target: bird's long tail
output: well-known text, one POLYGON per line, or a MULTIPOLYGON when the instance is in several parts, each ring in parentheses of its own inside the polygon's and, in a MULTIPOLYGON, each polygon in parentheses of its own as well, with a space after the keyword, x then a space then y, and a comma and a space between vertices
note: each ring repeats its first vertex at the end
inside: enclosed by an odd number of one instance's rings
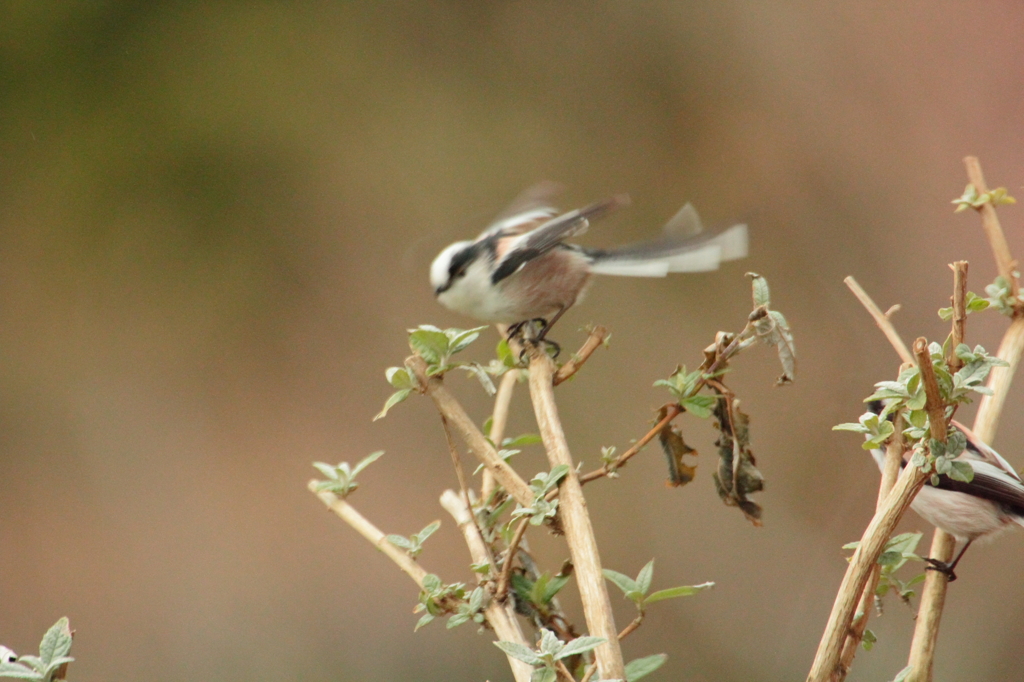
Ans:
POLYGON ((660 239, 628 245, 610 250, 584 249, 584 253, 590 258, 592 272, 609 275, 649 277, 662 277, 671 272, 703 272, 717 269, 721 262, 746 257, 748 249, 747 225, 741 224, 736 225, 720 233, 711 235, 700 234, 702 229, 699 217, 691 205, 687 203, 665 227, 664 234, 660 239))

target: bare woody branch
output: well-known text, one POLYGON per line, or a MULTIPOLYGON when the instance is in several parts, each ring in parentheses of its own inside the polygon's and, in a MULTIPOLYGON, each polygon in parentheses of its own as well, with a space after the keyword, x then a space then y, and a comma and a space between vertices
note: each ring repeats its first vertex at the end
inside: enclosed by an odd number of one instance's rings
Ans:
MULTIPOLYGON (((995 206, 990 202, 986 202, 977 209, 981 215, 982 225, 993 252, 999 274, 1006 279, 1010 286, 1013 295, 1017 296, 1019 292, 1019 286, 1016 278, 1013 273, 1016 267, 1017 263, 1012 256, 999 221, 995 206)), ((989 192, 978 158, 973 156, 964 157, 964 162, 969 181, 975 188, 980 195, 989 192)))
MULTIPOLYGON (((504 374, 498 388, 492 413, 490 435, 491 441, 500 447, 502 441, 504 437, 511 401, 515 386, 519 378, 520 372, 514 368, 504 374)), ((481 497, 486 501, 494 490, 494 478, 490 470, 485 468, 483 475, 481 487, 481 497)))
POLYGON ((621 455, 611 464, 587 473, 580 476, 580 483, 584 484, 606 476, 611 472, 623 467, 630 459, 636 455, 652 440, 676 417, 684 411, 679 403, 665 406, 666 415, 646 434, 629 449, 621 455))
POLYGON ((530 392, 540 433, 552 467, 563 464, 568 465, 568 473, 560 484, 559 509, 579 587, 584 614, 590 634, 607 640, 595 649, 595 657, 602 679, 625 678, 624 664, 596 541, 579 479, 577 475, 561 424, 554 398, 553 385, 553 363, 540 348, 531 349, 530 376, 530 392))
POLYGON ((950 265, 954 273, 954 292, 952 298, 952 308, 953 314, 952 319, 951 342, 947 364, 953 374, 962 367, 963 363, 956 354, 956 349, 965 339, 967 314, 966 305, 968 261, 957 261, 950 265))
POLYGON ((578 352, 571 357, 571 359, 558 369, 553 378, 553 382, 556 386, 573 376, 582 366, 593 353, 598 348, 605 342, 608 336, 608 330, 602 326, 596 326, 591 330, 590 334, 585 342, 578 352))
MULTIPOLYGON (((465 539, 474 563, 480 564, 487 563, 493 566, 493 559, 473 519, 471 512, 460 495, 451 490, 446 490, 441 497, 441 505, 455 520, 465 539)), ((488 624, 493 628, 499 640, 515 642, 524 646, 530 647, 523 633, 511 602, 503 604, 493 598, 484 611, 488 624)), ((508 660, 516 682, 529 682, 533 671, 532 666, 509 655, 508 660)))
POLYGON ((398 565, 400 569, 416 582, 422 590, 423 584, 423 578, 427 575, 427 571, 400 549, 388 542, 385 535, 348 503, 329 491, 316 491, 317 481, 312 479, 308 485, 309 489, 333 512, 398 565))
POLYGON ((879 328, 889 341, 904 363, 914 363, 913 357, 889 319, 888 314, 882 312, 870 297, 851 275, 843 280, 844 282, 871 315, 879 328))
MULTIPOLYGON (((808 677, 808 682, 826 682, 842 674, 839 663, 857 605, 879 556, 892 532, 928 476, 921 468, 906 465, 898 478, 883 507, 878 509, 865 531, 846 571, 808 677)), ((937 385, 925 338, 918 338, 914 345, 915 355, 922 361, 919 366, 926 389, 926 408, 931 416, 937 410, 942 413, 941 398, 936 406, 934 396, 938 397, 937 385), (934 393, 929 388, 929 384, 934 384, 934 393)), ((945 417, 936 420, 940 426, 933 424, 932 438, 942 434, 941 440, 945 440, 945 417)))
POLYGON ((501 457, 458 402, 445 387, 441 379, 437 376, 427 377, 426 372, 426 362, 418 356, 412 356, 406 360, 406 365, 412 369, 425 393, 431 397, 439 411, 465 442, 474 455, 490 470, 499 484, 518 502, 526 508, 533 503, 533 495, 528 485, 501 457))
MULTIPOLYGON (((872 570, 863 592, 841 655, 840 665, 834 678, 835 682, 841 682, 849 672, 853 661, 864 635, 875 598, 875 593, 880 575, 880 566, 876 563, 872 570)), ((903 440, 899 435, 903 429, 901 417, 897 416, 894 426, 894 435, 887 444, 886 453, 876 505, 876 511, 882 508, 899 474, 905 447, 903 440)))

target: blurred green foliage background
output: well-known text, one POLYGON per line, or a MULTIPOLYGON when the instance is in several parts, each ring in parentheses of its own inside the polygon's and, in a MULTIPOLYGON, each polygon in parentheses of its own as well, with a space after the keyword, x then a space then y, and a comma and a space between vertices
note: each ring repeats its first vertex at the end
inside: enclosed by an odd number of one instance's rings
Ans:
MULTIPOLYGON (((874 506, 878 473, 853 436, 829 428, 859 415, 873 381, 895 377, 899 361, 840 280, 854 274, 883 307, 903 303, 895 322, 906 338, 946 336, 934 310, 949 303, 951 260, 971 260, 970 287, 979 292, 996 274, 975 215, 951 213, 966 181, 960 157, 979 154, 990 182, 1021 195, 1024 8, 1019 3, 483 2, 358 3, 6 2, 0 14, 0 642, 26 654, 61 614, 76 628, 73 680, 511 680, 489 637, 436 624, 413 636, 413 584, 306 492, 312 461, 356 461, 376 448, 388 454, 364 474, 353 503, 386 531, 407 535, 442 515, 436 496, 455 482, 436 415, 425 400, 410 400, 377 424, 370 421, 389 392, 382 371, 406 356, 405 329, 423 323, 470 326, 433 302, 426 277, 429 261, 448 242, 473 235, 521 189, 545 178, 567 183, 566 208, 628 190, 635 205, 592 229, 586 243, 606 246, 648 236, 686 200, 712 225, 750 222, 751 257, 715 273, 657 280, 601 280, 555 330, 562 345, 573 349, 590 321, 611 327, 614 339, 559 396, 574 456, 594 465, 602 445, 628 446, 667 395, 650 384, 684 362, 694 366, 718 329, 739 330, 750 307, 746 269, 763 273, 795 332, 801 364, 797 385, 775 390, 776 361, 766 349, 741 357, 731 382, 752 418, 755 451, 767 480, 764 528, 755 529, 713 493, 711 429, 687 418, 686 439, 703 453, 697 481, 684 489, 665 489, 663 457, 652 447, 615 480, 587 487, 605 565, 631 575, 656 556, 655 587, 715 580, 714 591, 652 608, 644 626, 624 645, 630 658, 665 650, 672 658, 656 678, 706 681, 803 679, 846 564, 839 546, 858 537, 874 506)), ((949 594, 936 679, 1021 680, 1024 535, 971 549, 949 594)), ((851 680, 890 679, 904 664, 913 612, 892 602, 874 628, 880 643, 859 656, 851 680)), ((447 580, 470 580, 460 536, 446 517, 420 560, 447 580)), ((1023 465, 1020 381, 994 444, 1016 465, 1023 465)), ((990 313, 970 318, 968 340, 995 349, 1005 322, 990 313)), ((451 380, 481 422, 488 406, 474 381, 451 380)), ((1023 252, 1020 207, 1001 209, 1012 250, 1023 252)), ((561 544, 538 533, 533 546, 552 567, 566 555, 561 544)), ((533 430, 523 391, 515 404, 511 432, 533 430)), ((517 460, 527 478, 545 466, 536 450, 517 460)), ((495 337, 470 350, 484 361, 495 337)), ((902 526, 931 530, 912 513, 902 526)))

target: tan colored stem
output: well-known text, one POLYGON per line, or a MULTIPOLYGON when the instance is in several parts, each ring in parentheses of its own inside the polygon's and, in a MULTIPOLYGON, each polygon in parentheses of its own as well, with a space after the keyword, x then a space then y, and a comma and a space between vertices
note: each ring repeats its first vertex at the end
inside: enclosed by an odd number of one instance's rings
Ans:
POLYGON ((858 602, 870 575, 888 539, 918 491, 928 477, 919 467, 907 466, 902 471, 882 508, 877 511, 866 529, 850 562, 840 587, 808 677, 808 682, 826 682, 836 673, 846 637, 858 602))
MULTIPOLYGON (((993 252, 999 274, 1005 278, 1011 287, 1011 293, 1016 297, 1019 292, 1019 286, 1016 278, 1013 274, 1017 262, 1013 259, 1000 224, 995 206, 990 202, 986 202, 978 208, 982 221, 982 225, 993 252)), ((964 157, 964 162, 969 181, 975 188, 980 195, 989 191, 986 184, 978 158, 973 156, 964 157)))
POLYGON ((527 483, 504 461, 458 402, 445 387, 441 379, 437 376, 427 377, 425 361, 417 355, 406 359, 406 365, 413 370, 420 385, 433 400, 439 411, 465 442, 474 455, 491 471, 498 483, 518 502, 525 507, 532 505, 533 495, 527 483))
POLYGON ((512 570, 515 562, 515 558, 526 531, 529 524, 529 517, 525 517, 521 521, 509 543, 505 558, 497 584, 495 595, 496 599, 502 601, 505 599, 509 586, 512 570))
POLYGON ((1009 363, 1009 367, 996 367, 991 370, 987 386, 993 391, 993 395, 985 395, 981 398, 973 430, 978 437, 988 444, 993 442, 1009 389, 1024 350, 1024 316, 1013 321, 1004 336, 997 354, 1002 359, 1009 363))
POLYGON ((630 459, 636 455, 674 419, 684 411, 678 403, 667 406, 666 416, 661 420, 628 450, 616 459, 613 467, 608 465, 580 476, 580 483, 585 484, 596 479, 607 476, 609 472, 623 467, 630 459))
POLYGON ((966 304, 968 261, 957 261, 950 265, 954 273, 954 292, 952 298, 952 321, 951 340, 947 362, 951 372, 955 373, 962 367, 963 363, 956 354, 956 348, 964 342, 967 316, 966 304))
POLYGON ((928 342, 924 337, 920 337, 914 341, 913 351, 919 368, 926 395, 925 409, 929 416, 930 434, 933 439, 945 442, 948 434, 948 428, 945 415, 945 405, 942 399, 928 347, 928 342))
POLYGON ((531 352, 530 375, 530 392, 539 429, 551 466, 567 465, 569 472, 560 484, 559 507, 566 538, 580 591, 584 614, 590 634, 607 640, 595 649, 595 657, 602 679, 625 678, 624 665, 606 584, 604 579, 596 541, 580 483, 559 418, 553 391, 553 364, 546 354, 535 347, 531 352))
POLYGON ((913 357, 886 314, 882 312, 866 292, 852 276, 848 276, 844 282, 871 315, 879 328, 904 362, 914 363, 913 357))
POLYGON ((423 579, 428 573, 418 563, 409 557, 407 553, 388 542, 384 534, 350 505, 333 493, 326 491, 317 492, 316 487, 318 482, 312 479, 308 485, 310 491, 317 495, 326 506, 393 561, 422 589, 423 585, 423 579))
POLYGON ((598 348, 604 343, 608 335, 607 329, 602 326, 596 326, 591 331, 589 336, 579 351, 555 373, 553 380, 554 385, 558 385, 574 375, 594 352, 598 348))
MULTIPOLYGON (((451 490, 445 490, 440 499, 442 507, 453 517, 463 534, 473 560, 476 564, 489 563, 493 566, 493 559, 487 546, 473 521, 471 512, 460 495, 451 490)), ((499 640, 515 642, 532 649, 526 640, 516 616, 512 601, 502 604, 493 598, 485 610, 485 615, 499 640)), ((534 668, 523 661, 507 656, 516 682, 529 682, 534 668)))
MULTIPOLYGON (((936 571, 927 571, 916 621, 914 634, 907 663, 913 670, 907 678, 908 682, 928 682, 932 679, 934 655, 949 578, 943 573, 936 571)), ((940 529, 936 529, 929 553, 930 558, 948 563, 952 558, 956 542, 954 537, 940 529)))
MULTIPOLYGON (((865 631, 875 599, 875 593, 879 580, 881 567, 875 563, 863 592, 840 659, 840 665, 833 679, 837 682, 841 682, 849 672, 865 631)), ((899 474, 905 447, 900 435, 903 427, 901 418, 897 416, 894 426, 894 435, 887 444, 886 452, 876 504, 876 511, 881 509, 899 474)))
MULTIPOLYGON (((490 437, 491 441, 499 448, 504 437, 512 396, 519 377, 519 370, 511 369, 503 375, 496 394, 491 424, 490 437)), ((481 496, 483 500, 487 500, 490 496, 494 489, 495 483, 494 477, 490 470, 485 468, 482 479, 481 496)))

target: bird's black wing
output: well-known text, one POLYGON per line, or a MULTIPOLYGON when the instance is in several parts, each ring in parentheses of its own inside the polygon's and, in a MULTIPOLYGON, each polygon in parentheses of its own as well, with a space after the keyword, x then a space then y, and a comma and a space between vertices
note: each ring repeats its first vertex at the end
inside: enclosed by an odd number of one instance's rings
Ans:
POLYGON ((589 224, 589 220, 600 217, 615 209, 628 203, 628 196, 620 195, 562 215, 547 221, 535 229, 516 238, 497 265, 491 279, 493 283, 497 283, 518 271, 528 262, 544 254, 560 244, 566 239, 584 231, 589 224))

